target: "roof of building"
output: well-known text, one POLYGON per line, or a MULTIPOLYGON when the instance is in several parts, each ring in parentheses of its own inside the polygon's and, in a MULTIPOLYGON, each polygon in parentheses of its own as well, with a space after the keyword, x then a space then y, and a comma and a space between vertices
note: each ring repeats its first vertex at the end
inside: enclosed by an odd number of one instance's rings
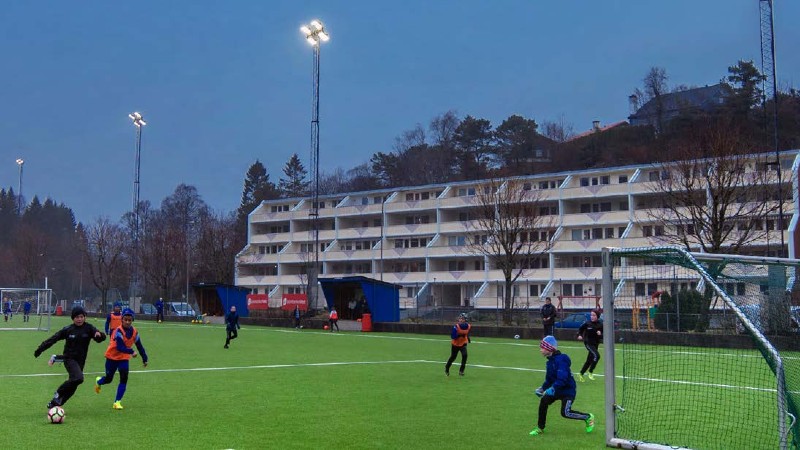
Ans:
POLYGON ((591 129, 573 136, 566 140, 565 142, 570 142, 598 132, 603 132, 617 127, 622 126, 628 125, 628 121, 623 120, 605 126, 591 129))
MULTIPOLYGON (((725 98, 725 92, 723 84, 719 83, 714 85, 674 92, 662 95, 660 99, 663 106, 663 113, 668 114, 691 108, 699 109, 707 111, 719 106, 721 100, 725 98)), ((633 114, 629 116, 630 121, 641 120, 656 115, 657 111, 658 103, 657 99, 653 98, 646 103, 633 114)))

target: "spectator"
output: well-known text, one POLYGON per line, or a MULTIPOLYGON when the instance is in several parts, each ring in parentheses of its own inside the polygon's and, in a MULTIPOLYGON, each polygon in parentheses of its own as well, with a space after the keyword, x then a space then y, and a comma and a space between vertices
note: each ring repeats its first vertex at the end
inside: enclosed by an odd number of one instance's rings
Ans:
POLYGON ((164 305, 163 298, 159 297, 155 304, 155 307, 157 311, 157 322, 160 323, 164 320, 164 305))
POLYGON ((543 336, 554 336, 554 327, 556 315, 556 309, 554 305, 552 305, 551 298, 546 296, 545 303, 541 308, 541 313, 543 325, 543 336))

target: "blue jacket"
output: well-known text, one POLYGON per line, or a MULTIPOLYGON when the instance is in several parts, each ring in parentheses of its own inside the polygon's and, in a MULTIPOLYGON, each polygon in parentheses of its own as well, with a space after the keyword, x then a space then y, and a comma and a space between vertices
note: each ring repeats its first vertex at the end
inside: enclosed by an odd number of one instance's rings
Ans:
POLYGON ((570 397, 574 398, 576 394, 576 384, 571 372, 571 359, 565 354, 558 351, 547 358, 545 380, 541 387, 543 391, 553 386, 555 397, 570 397))

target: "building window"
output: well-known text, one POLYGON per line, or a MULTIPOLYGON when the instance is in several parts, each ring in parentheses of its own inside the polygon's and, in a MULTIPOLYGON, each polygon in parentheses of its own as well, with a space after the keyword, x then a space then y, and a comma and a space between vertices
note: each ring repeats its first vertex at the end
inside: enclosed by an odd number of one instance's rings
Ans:
POLYGON ((610 184, 610 176, 601 176, 600 180, 600 184, 602 185, 606 185, 610 184))
POLYGON ((626 175, 620 175, 618 178, 618 182, 619 184, 623 184, 628 182, 628 176, 626 175))
POLYGON ((580 179, 580 185, 581 187, 585 187, 589 186, 589 178, 587 177, 585 177, 580 179))
POLYGON ((643 226, 642 229, 643 233, 643 237, 652 237, 653 235, 653 227, 651 226, 643 226))
POLYGON ((612 227, 608 228, 605 228, 604 233, 605 233, 604 236, 605 239, 610 239, 614 238, 614 228, 612 227))

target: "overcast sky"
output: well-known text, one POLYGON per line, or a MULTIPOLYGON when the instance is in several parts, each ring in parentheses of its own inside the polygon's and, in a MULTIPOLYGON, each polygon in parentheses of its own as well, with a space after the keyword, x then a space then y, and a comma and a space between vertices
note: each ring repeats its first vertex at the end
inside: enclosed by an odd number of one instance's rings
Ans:
MULTIPOLYGON (((321 18, 333 39, 321 48, 320 163, 322 172, 364 164, 375 151, 390 151, 397 135, 449 110, 491 120, 493 127, 514 113, 540 122, 562 118, 580 132, 590 128, 593 119, 605 124, 625 119, 630 112, 627 98, 651 66, 665 67, 671 87, 679 84, 700 86, 717 83, 739 59, 761 61, 758 0, 586 1, 536 1, 406 0, 399 2, 348 0, 304 1, 120 1, 92 0, 73 2, 35 0, 4 3, 0 21, 3 68, 0 72, 0 186, 18 188, 17 158, 24 158, 23 192, 26 197, 50 197, 73 208, 79 221, 89 222, 102 215, 116 220, 132 206, 136 132, 127 115, 140 110, 148 122, 143 135, 141 167, 141 198, 157 205, 181 183, 195 185, 203 199, 217 212, 237 209, 247 168, 260 158, 276 183, 290 154, 297 153, 309 167, 312 52, 299 30, 300 24, 321 18)), ((776 1, 775 17, 778 80, 780 86, 800 86, 800 26, 800 1, 776 1)))

